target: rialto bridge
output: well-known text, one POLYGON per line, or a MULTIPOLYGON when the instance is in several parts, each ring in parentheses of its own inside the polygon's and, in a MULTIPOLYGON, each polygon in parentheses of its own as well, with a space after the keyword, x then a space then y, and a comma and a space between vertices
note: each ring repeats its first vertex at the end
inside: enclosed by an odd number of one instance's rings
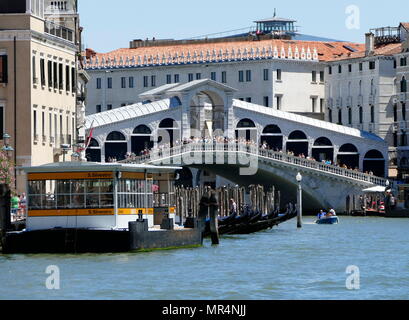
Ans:
POLYGON ((188 185, 194 185, 206 182, 206 177, 210 173, 241 185, 262 184, 269 186, 274 185, 282 191, 283 201, 293 201, 295 196, 295 175, 300 171, 303 175, 305 207, 312 210, 322 207, 333 207, 340 211, 347 211, 364 188, 386 184, 384 177, 387 171, 388 145, 384 140, 370 133, 290 113, 284 112, 234 99, 235 89, 213 81, 205 79, 182 84, 166 85, 147 92, 140 96, 143 102, 88 116, 86 120, 87 131, 93 129, 92 140, 86 153, 88 161, 103 162, 124 160, 129 153, 138 156, 146 149, 163 150, 160 154, 143 157, 136 161, 158 164, 164 161, 184 166, 183 177, 188 185), (217 146, 212 143, 182 144, 192 140, 192 137, 200 138, 223 137, 231 145, 217 146), (241 157, 252 159, 256 158, 256 168, 243 175, 243 168, 250 166, 251 162, 230 161, 233 153, 237 160, 241 157), (210 159, 210 153, 220 161, 206 162, 204 158, 210 159), (251 146, 241 146, 247 140, 255 141, 251 146), (240 145, 232 146, 235 141, 240 141, 240 145))

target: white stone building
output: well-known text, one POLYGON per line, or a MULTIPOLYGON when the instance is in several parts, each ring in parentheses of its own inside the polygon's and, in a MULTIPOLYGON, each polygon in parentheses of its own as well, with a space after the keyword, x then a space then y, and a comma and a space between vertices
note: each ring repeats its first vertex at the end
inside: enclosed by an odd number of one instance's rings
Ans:
POLYGON ((407 108, 409 104, 409 93, 408 89, 409 73, 409 23, 405 24, 401 24, 406 31, 405 41, 402 46, 402 52, 395 56, 397 69, 396 70, 396 95, 394 107, 395 118, 394 125, 395 138, 394 145, 397 149, 396 157, 394 157, 395 163, 399 168, 398 177, 404 180, 408 180, 409 176, 409 142, 408 138, 409 130, 409 115, 407 115, 407 108))
POLYGON ((166 44, 157 45, 151 41, 132 49, 121 49, 105 54, 97 54, 88 49, 86 69, 92 78, 88 86, 87 115, 117 108, 140 101, 139 95, 148 90, 167 84, 182 83, 202 79, 210 79, 238 89, 235 98, 280 110, 302 114, 322 119, 325 107, 324 70, 326 61, 345 53, 358 51, 362 49, 361 45, 351 43, 283 40, 274 39, 255 41, 208 41, 207 43, 193 42, 186 44, 180 43, 171 46, 166 44))
POLYGON ((405 28, 405 24, 401 24, 398 28, 380 28, 366 34, 366 43, 364 51, 343 55, 329 61, 326 70, 326 112, 325 119, 330 122, 337 123, 373 133, 386 140, 389 145, 390 177, 396 177, 397 152, 398 142, 402 141, 406 144, 406 130, 398 129, 400 117, 406 118, 406 110, 398 107, 400 81, 402 77, 397 74, 405 70, 400 65, 398 56, 402 51, 404 41, 407 37, 408 30, 405 28))

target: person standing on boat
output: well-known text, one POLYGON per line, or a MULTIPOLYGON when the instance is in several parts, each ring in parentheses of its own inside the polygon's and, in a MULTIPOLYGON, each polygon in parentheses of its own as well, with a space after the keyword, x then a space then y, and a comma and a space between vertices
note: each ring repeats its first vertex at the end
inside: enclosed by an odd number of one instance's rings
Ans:
POLYGON ((237 214, 237 205, 234 199, 230 199, 230 207, 229 209, 230 215, 237 214))

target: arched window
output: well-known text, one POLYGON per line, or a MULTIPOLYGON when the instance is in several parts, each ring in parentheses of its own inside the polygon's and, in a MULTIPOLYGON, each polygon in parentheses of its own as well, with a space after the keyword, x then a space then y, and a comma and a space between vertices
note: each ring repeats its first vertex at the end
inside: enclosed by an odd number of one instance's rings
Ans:
POLYGON ((248 119, 243 119, 237 124, 236 133, 236 139, 242 138, 241 139, 251 140, 257 142, 258 140, 257 129, 255 124, 252 120, 248 119))
POLYGON ((356 146, 352 144, 344 144, 339 150, 340 153, 358 153, 358 150, 356 146))
POLYGON ((377 150, 372 150, 368 152, 367 152, 365 156, 365 159, 384 159, 384 158, 381 152, 377 150))
POLYGON ((326 137, 323 137, 319 138, 315 141, 314 146, 316 147, 329 146, 333 146, 332 142, 327 138, 326 137))
POLYGON ((307 137, 305 133, 303 132, 298 130, 293 132, 289 135, 288 140, 307 140, 307 137))
POLYGON ((158 136, 158 140, 157 142, 161 144, 168 144, 172 147, 173 147, 175 142, 177 142, 180 138, 180 131, 178 128, 178 124, 175 120, 170 118, 165 118, 167 119, 162 120, 159 125, 158 136))
POLYGON ((359 83, 359 94, 362 95, 362 80, 360 80, 359 83))
POLYGON ((140 155, 142 151, 152 149, 153 145, 152 136, 151 138, 152 133, 150 128, 148 126, 144 125, 139 125, 134 129, 133 134, 131 138, 131 150, 136 156, 140 155))
POLYGON ((325 137, 321 137, 317 139, 316 140, 312 149, 312 156, 315 160, 320 161, 326 161, 330 160, 332 162, 334 159, 334 148, 331 141, 327 138, 325 137))
POLYGON ((343 124, 342 117, 342 109, 339 109, 338 112, 338 124, 341 125, 343 124))
POLYGON ((352 144, 345 144, 340 147, 339 152, 338 150, 337 162, 340 166, 344 166, 345 164, 348 168, 352 169, 356 169, 359 168, 359 155, 358 150, 356 146, 352 144))
POLYGON ((268 127, 267 125, 263 131, 263 134, 281 134, 282 132, 280 128, 276 125, 268 125, 268 127))
POLYGON ((359 108, 359 123, 362 124, 363 124, 363 108, 361 105, 359 108))
POLYGON ((252 120, 248 119, 244 119, 242 120, 238 123, 237 128, 256 128, 256 126, 252 120))
POLYGON ((374 95, 374 79, 371 79, 371 86, 370 91, 371 89, 370 93, 371 91, 371 95, 374 95))
POLYGON ((262 133, 260 142, 269 149, 271 149, 277 151, 281 151, 283 148, 283 135, 281 129, 276 125, 270 125, 266 126, 262 133))
POLYGON ((176 121, 170 118, 169 118, 162 120, 159 125, 159 128, 163 129, 176 128, 178 127, 178 125, 176 121))
POLYGON ((370 109, 371 111, 371 123, 375 123, 375 108, 372 104, 370 109))
POLYGON ((92 138, 88 147, 86 151, 86 158, 88 162, 101 162, 101 149, 99 145, 98 141, 92 138))
POLYGON ((145 134, 149 135, 151 134, 151 130, 148 126, 144 125, 140 125, 134 129, 133 134, 145 134))
POLYGON ((366 153, 363 164, 364 165, 363 170, 364 172, 372 174, 376 176, 384 177, 385 175, 385 166, 386 162, 384 157, 382 153, 380 151, 376 150, 370 150, 370 151, 366 153))
POLYGON ((88 148, 99 148, 99 144, 98 141, 93 138, 92 138, 89 144, 88 148))
POLYGON ((287 152, 292 153, 296 156, 300 156, 305 155, 303 156, 307 157, 309 153, 309 143, 307 137, 307 135, 303 132, 299 130, 292 132, 288 137, 287 146, 286 144, 287 152))
POLYGON ((124 160, 128 151, 127 148, 127 143, 125 135, 120 132, 116 131, 114 131, 109 134, 106 140, 105 145, 105 162, 118 161, 124 160))
POLYGON ((124 135, 122 133, 115 131, 116 132, 111 132, 107 137, 106 141, 126 141, 126 139, 124 135))
POLYGON ((405 77, 403 77, 401 81, 401 92, 403 93, 407 92, 407 82, 405 77))

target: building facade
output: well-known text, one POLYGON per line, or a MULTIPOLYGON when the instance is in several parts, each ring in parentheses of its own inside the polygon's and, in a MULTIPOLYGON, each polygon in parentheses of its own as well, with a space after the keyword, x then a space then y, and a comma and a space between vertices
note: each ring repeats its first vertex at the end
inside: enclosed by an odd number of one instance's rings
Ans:
POLYGON ((185 83, 166 85, 151 90, 141 95, 142 100, 149 99, 150 103, 139 103, 87 116, 86 127, 92 134, 92 140, 87 152, 87 159, 91 162, 115 162, 139 156, 153 147, 150 154, 154 156, 157 151, 162 150, 165 158, 164 165, 184 166, 177 182, 185 186, 208 185, 215 188, 230 184, 247 185, 258 183, 270 186, 274 185, 282 192, 284 204, 289 202, 295 186, 297 172, 302 172, 304 185, 314 197, 306 200, 307 207, 333 207, 342 212, 346 211, 355 196, 365 187, 353 179, 360 177, 365 181, 376 179, 373 183, 382 183, 387 167, 388 148, 384 140, 373 134, 311 118, 239 100, 233 98, 237 90, 223 84, 207 79, 203 79, 185 83), (203 158, 201 151, 216 146, 211 138, 227 137, 233 146, 232 150, 236 150, 236 141, 255 141, 253 145, 260 156, 244 158, 235 157, 233 152, 229 152, 228 159, 223 156, 226 145, 221 142, 222 148, 209 157, 203 158), (176 157, 176 162, 171 162, 168 156, 172 146, 176 150, 194 145, 196 140, 190 137, 197 137, 201 144, 203 136, 208 138, 207 147, 200 146, 199 152, 195 154, 188 152, 182 154, 183 163, 176 157), (279 161, 275 164, 266 164, 267 159, 263 157, 263 152, 271 153, 273 158, 279 161), (263 149, 259 150, 257 145, 263 145, 263 149), (329 165, 340 162, 340 166, 329 165), (242 173, 241 169, 251 169, 242 173), (323 182, 328 178, 328 184, 323 182))
POLYGON ((401 145, 406 146, 406 108, 404 100, 406 96, 400 96, 401 84, 407 66, 401 64, 400 58, 408 31, 402 23, 398 28, 383 28, 375 29, 366 34, 366 42, 365 51, 358 52, 338 57, 329 61, 326 70, 326 121, 337 123, 373 133, 384 139, 389 145, 389 151, 390 177, 398 178, 400 152, 397 147, 403 152, 401 145))
POLYGON ((210 79, 238 89, 235 98, 280 110, 297 113, 323 119, 325 104, 325 62, 339 55, 361 50, 362 46, 358 44, 341 42, 310 41, 258 38, 244 39, 217 39, 182 41, 149 40, 131 42, 130 49, 119 49, 103 55, 87 49, 86 69, 92 79, 88 85, 87 114, 97 113, 140 102, 139 95, 148 90, 167 84, 181 83, 204 79, 210 79))
POLYGON ((399 168, 398 173, 398 178, 402 180, 408 181, 409 177, 409 142, 408 138, 409 130, 409 117, 407 114, 407 108, 409 105, 409 93, 408 89, 409 73, 409 24, 405 24, 401 26, 404 27, 406 31, 405 41, 403 43, 401 53, 395 56, 396 62, 396 90, 397 94, 394 100, 394 111, 395 117, 394 125, 395 139, 394 144, 397 150, 396 155, 394 158, 394 164, 399 168))
POLYGON ((72 145, 76 135, 76 60, 77 46, 74 40, 74 31, 57 25, 48 23, 45 18, 44 11, 45 7, 44 0, 16 0, 11 1, 4 0, 0 7, 0 110, 2 121, 0 131, 3 139, 3 133, 8 133, 11 137, 11 145, 14 149, 13 159, 16 164, 16 187, 19 192, 25 191, 25 175, 19 168, 61 161, 67 156, 64 145, 72 145))

